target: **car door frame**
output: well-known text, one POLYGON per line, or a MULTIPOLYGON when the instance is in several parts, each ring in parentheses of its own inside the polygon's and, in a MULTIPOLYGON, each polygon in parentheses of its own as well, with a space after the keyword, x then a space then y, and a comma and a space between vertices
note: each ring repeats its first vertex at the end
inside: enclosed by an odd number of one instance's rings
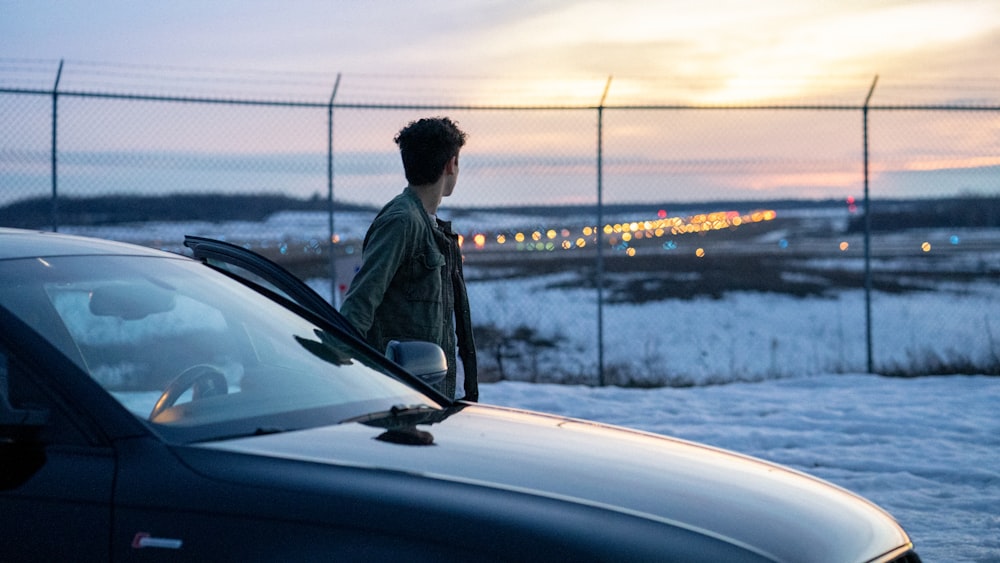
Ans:
MULTIPOLYGON (((183 244, 191 250, 195 259, 217 267, 221 264, 238 267, 258 276, 285 294, 288 298, 346 332, 360 339, 360 335, 350 322, 320 295, 299 278, 278 264, 254 252, 228 242, 186 234, 183 244)), ((239 272, 228 272, 244 279, 239 272)), ((254 280, 247 280, 255 284, 254 280)))
POLYGON ((5 483, 0 492, 0 528, 7 534, 4 555, 13 559, 64 560, 108 560, 113 521, 114 486, 118 470, 115 440, 138 436, 149 433, 109 396, 105 396, 81 369, 9 311, 0 306, 0 347, 5 395, 12 377, 27 376, 46 406, 42 416, 25 416, 25 424, 13 423, 6 425, 0 436, 4 471, 31 461, 25 456, 41 456, 40 463, 15 481, 5 483), (72 528, 60 529, 59 536, 53 536, 52 522, 76 521, 72 528), (51 441, 43 436, 45 432, 58 438, 51 441), (12 372, 12 361, 19 367, 12 372))

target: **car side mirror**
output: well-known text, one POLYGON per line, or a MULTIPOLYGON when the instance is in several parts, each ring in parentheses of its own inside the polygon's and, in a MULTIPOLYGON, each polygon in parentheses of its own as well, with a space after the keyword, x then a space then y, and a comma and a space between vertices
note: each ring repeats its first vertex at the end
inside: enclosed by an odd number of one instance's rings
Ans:
POLYGON ((446 357, 442 349, 434 343, 419 341, 409 341, 403 342, 394 340, 389 342, 386 352, 386 356, 429 385, 434 385, 443 380, 448 370, 446 357))

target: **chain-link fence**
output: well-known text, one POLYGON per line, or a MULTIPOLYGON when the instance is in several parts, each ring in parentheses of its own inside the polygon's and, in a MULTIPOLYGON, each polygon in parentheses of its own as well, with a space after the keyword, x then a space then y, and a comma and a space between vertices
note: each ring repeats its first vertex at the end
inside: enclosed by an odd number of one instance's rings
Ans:
MULTIPOLYGON (((462 233, 483 378, 633 385, 686 385, 823 372, 870 371, 895 374, 1000 372, 996 341, 1000 270, 1000 106, 985 104, 914 104, 846 103, 727 106, 640 104, 599 91, 579 105, 457 103, 440 90, 444 103, 398 103, 408 95, 402 86, 369 103, 350 93, 350 80, 332 81, 321 99, 287 101, 212 95, 161 95, 66 88, 68 86, 0 87, 0 225, 57 230, 123 240, 180 251, 183 234, 224 238, 277 259, 337 303, 360 260, 363 235, 377 208, 405 186, 393 136, 407 122, 426 115, 449 115, 471 136, 462 155, 459 187, 441 210, 462 233)), ((867 84, 853 98, 864 101, 867 84)))

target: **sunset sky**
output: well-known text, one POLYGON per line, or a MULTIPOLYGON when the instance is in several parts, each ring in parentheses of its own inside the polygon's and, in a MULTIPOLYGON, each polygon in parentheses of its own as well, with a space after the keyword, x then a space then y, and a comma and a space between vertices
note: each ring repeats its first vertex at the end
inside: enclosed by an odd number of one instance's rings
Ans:
MULTIPOLYGON (((293 1, 232 0, 151 2, 117 0, 0 0, 0 87, 51 88, 60 60, 66 60, 60 90, 172 93, 245 97, 270 89, 272 96, 326 102, 338 75, 343 75, 337 102, 574 106, 595 107, 609 84, 606 106, 673 104, 708 105, 829 104, 860 106, 877 75, 874 105, 927 104, 1000 105, 1000 3, 996 0, 841 0, 679 1, 327 0, 293 1)), ((605 134, 609 194, 671 198, 697 190, 727 198, 738 192, 819 197, 859 192, 860 117, 843 113, 688 112, 685 116, 621 112, 609 117, 605 134)), ((872 172, 884 194, 996 193, 1000 158, 1000 112, 933 115, 916 124, 897 113, 882 112, 874 138, 872 172)), ((458 195, 460 203, 484 202, 487 194, 508 198, 513 176, 530 169, 566 202, 593 198, 593 119, 540 113, 494 114, 480 112, 460 116, 473 133, 467 169, 486 190, 458 195), (513 162, 496 160, 515 153, 513 162)), ((168 140, 183 139, 189 149, 251 154, 275 152, 266 146, 226 147, 229 139, 250 137, 214 124, 211 119, 188 119, 198 131, 167 122, 150 143, 109 135, 103 148, 82 124, 77 147, 72 130, 60 134, 62 150, 169 150, 168 140)), ((338 119, 340 151, 385 151, 379 174, 367 178, 388 190, 369 195, 380 200, 397 187, 391 135, 410 116, 394 115, 389 119, 347 115, 338 119)), ((261 133, 284 152, 317 153, 325 150, 325 123, 314 119, 304 126, 279 117, 261 133)), ((347 176, 370 165, 339 159, 338 164, 347 176)), ((534 184, 523 186, 527 198, 540 192, 534 184)))
POLYGON ((841 0, 681 1, 627 0, 601 1, 542 0, 529 2, 494 0, 328 0, 294 1, 233 0, 150 2, 99 0, 85 2, 42 0, 0 0, 0 59, 41 59, 214 69, 420 77, 519 78, 518 92, 529 96, 535 90, 574 101, 599 99, 607 77, 615 76, 610 94, 628 100, 650 96, 637 90, 657 83, 658 96, 664 96, 664 83, 680 88, 667 93, 673 102, 734 103, 826 96, 841 86, 863 95, 876 73, 890 89, 893 83, 935 84, 937 101, 949 99, 949 92, 939 90, 950 83, 964 90, 995 89, 1000 70, 1000 3, 995 0, 841 0), (995 80, 985 86, 975 81, 984 77, 995 80))

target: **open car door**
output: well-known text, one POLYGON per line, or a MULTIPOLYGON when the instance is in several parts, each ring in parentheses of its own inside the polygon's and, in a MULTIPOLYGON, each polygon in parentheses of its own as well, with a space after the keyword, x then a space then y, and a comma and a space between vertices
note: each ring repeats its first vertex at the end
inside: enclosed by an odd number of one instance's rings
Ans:
MULTIPOLYGON (((365 340, 345 317, 304 282, 282 267, 268 259, 244 248, 222 241, 188 235, 183 243, 192 251, 195 258, 258 285, 280 294, 360 340, 365 340)), ((443 351, 436 344, 425 342, 402 342, 392 341, 384 353, 391 359, 430 385, 438 383, 447 374, 447 364, 443 351)))
POLYGON ((361 338, 353 325, 330 304, 304 282, 281 266, 258 254, 233 244, 213 239, 187 235, 183 244, 192 251, 195 258, 273 291, 287 298, 354 336, 361 338))

